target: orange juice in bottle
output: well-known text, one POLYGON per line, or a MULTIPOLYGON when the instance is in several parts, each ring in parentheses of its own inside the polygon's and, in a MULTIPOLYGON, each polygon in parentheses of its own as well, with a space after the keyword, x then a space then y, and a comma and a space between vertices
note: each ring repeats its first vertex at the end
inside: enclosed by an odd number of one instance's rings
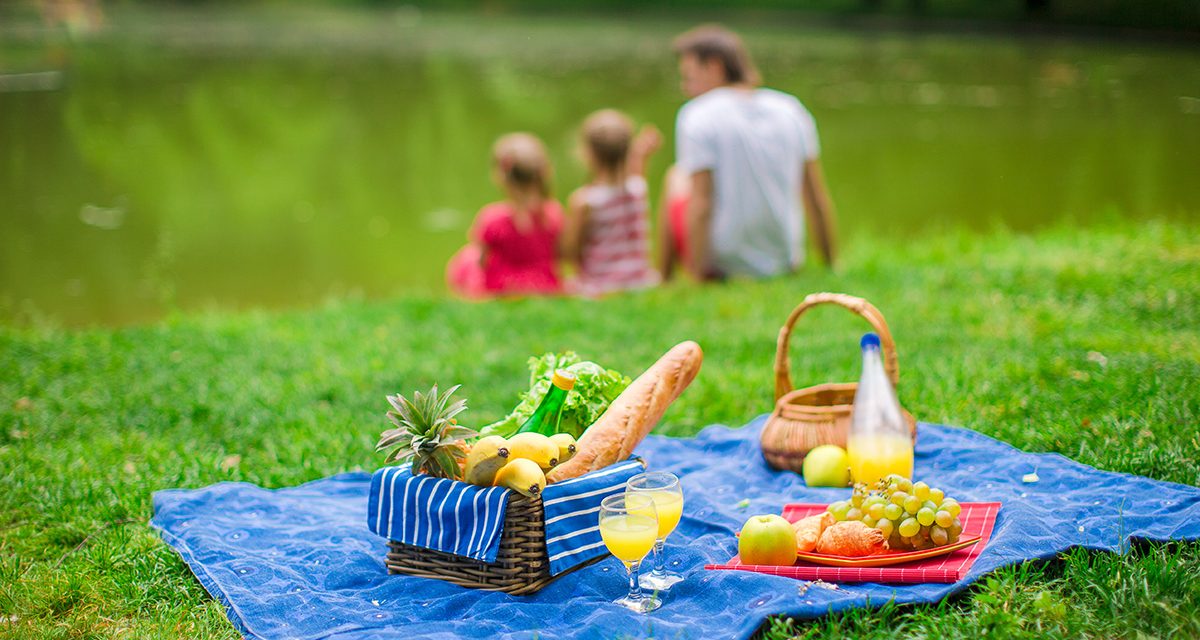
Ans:
POLYGON ((893 472, 909 479, 913 474, 913 446, 911 436, 903 418, 894 389, 883 367, 879 337, 872 332, 862 337, 863 370, 856 392, 847 444, 847 450, 853 482, 872 485, 893 472))

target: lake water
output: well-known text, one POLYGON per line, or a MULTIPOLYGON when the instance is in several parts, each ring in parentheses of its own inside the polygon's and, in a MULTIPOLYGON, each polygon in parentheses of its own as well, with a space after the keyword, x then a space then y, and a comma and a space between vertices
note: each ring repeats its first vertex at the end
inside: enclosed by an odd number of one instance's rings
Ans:
MULTIPOLYGON (((536 17, 431 14, 408 10, 382 12, 112 13, 106 31, 73 40, 47 33, 35 21, 0 23, 0 321, 48 317, 69 325, 141 323, 176 309, 306 306, 331 297, 442 290, 442 270, 479 207, 499 196, 489 179, 488 147, 503 131, 530 130, 543 137, 554 155, 557 193, 566 195, 584 176, 575 154, 576 126, 593 109, 612 106, 663 129, 667 143, 650 168, 655 184, 670 161, 674 114, 682 102, 669 40, 694 22, 686 18, 536 17)), ((1200 210, 1200 49, 1146 42, 851 29, 788 18, 736 25, 748 40, 768 85, 796 94, 816 116, 844 241, 871 235, 904 238, 948 228, 1031 230, 1064 221, 1084 225, 1116 219, 1195 218, 1200 210)))

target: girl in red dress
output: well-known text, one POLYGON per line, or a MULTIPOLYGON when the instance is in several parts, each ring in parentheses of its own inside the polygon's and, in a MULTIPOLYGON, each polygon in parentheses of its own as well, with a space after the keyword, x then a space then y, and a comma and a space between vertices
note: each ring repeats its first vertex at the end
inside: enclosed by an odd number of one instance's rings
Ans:
POLYGON ((557 265, 559 237, 562 231, 563 219, 561 206, 549 194, 551 167, 543 144, 537 137, 527 133, 513 133, 501 137, 493 147, 493 178, 505 193, 505 200, 486 205, 480 210, 469 232, 469 243, 452 257, 447 267, 447 280, 452 290, 461 295, 472 298, 512 295, 554 295, 562 292, 562 284, 557 265))

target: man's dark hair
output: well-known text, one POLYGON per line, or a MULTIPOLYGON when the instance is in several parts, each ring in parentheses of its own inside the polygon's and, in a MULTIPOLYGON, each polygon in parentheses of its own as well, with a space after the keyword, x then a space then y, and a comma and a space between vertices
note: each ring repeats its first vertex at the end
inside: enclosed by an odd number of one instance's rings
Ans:
POLYGON ((759 75, 740 37, 735 33, 718 24, 705 24, 692 29, 676 37, 673 43, 674 52, 680 56, 687 54, 695 55, 701 62, 717 61, 723 66, 727 83, 757 85, 760 81, 759 75))

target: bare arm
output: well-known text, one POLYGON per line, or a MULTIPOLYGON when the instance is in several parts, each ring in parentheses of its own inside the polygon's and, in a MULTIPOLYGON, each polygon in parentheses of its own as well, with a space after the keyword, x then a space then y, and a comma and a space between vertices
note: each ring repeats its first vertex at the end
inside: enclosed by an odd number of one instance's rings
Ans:
POLYGON ((674 240, 673 242, 670 215, 670 191, 664 184, 660 198, 657 235, 658 249, 658 270, 664 283, 672 278, 674 271, 674 265, 676 261, 674 240))
POLYGON ((583 196, 583 190, 579 189, 572 193, 568 200, 568 210, 564 221, 563 232, 560 238, 559 248, 560 256, 573 264, 578 265, 581 255, 581 249, 584 238, 589 211, 583 196))
POLYGON ((825 183, 819 158, 806 161, 801 196, 809 226, 825 262, 831 268, 835 266, 836 256, 836 244, 835 211, 825 183))
POLYGON ((660 148, 662 141, 662 136, 658 129, 652 124, 647 124, 642 127, 630 146, 627 161, 627 172, 631 175, 644 176, 646 165, 650 156, 660 148))
POLYGON ((699 281, 714 279, 720 275, 712 264, 711 247, 711 228, 713 185, 713 175, 710 169, 691 174, 691 191, 687 219, 687 235, 690 254, 689 270, 699 281))

